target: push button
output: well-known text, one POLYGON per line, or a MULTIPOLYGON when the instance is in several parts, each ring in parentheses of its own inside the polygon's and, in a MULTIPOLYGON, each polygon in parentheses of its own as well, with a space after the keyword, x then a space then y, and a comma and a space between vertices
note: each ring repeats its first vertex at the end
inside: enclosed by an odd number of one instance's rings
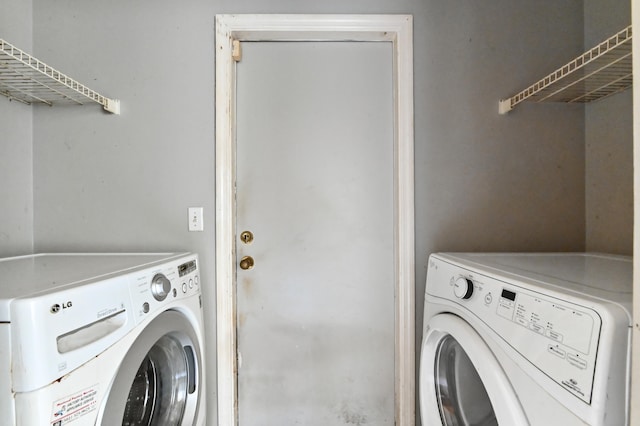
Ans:
POLYGON ((530 326, 531 329, 537 333, 545 335, 545 329, 544 327, 540 325, 535 323, 531 323, 530 326))
POLYGON ((562 342, 563 340, 563 335, 552 330, 547 330, 546 332, 546 336, 553 340, 557 341, 558 342, 562 342))
POLYGON ((516 317, 515 320, 517 323, 524 327, 526 327, 528 326, 528 322, 524 319, 520 317, 516 317))
POLYGON ((586 369, 588 365, 586 360, 580 358, 576 355, 571 354, 567 354, 567 359, 571 365, 581 369, 586 369))
POLYGON ((548 351, 553 354, 561 358, 564 358, 565 356, 565 351, 556 346, 550 345, 548 347, 548 351))

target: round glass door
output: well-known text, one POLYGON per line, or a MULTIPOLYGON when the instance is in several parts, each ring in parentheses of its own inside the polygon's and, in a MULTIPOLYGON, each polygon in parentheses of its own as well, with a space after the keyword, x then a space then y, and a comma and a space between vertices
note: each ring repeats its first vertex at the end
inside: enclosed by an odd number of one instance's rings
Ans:
POLYGON ((494 426, 498 425, 494 410, 484 385, 476 369, 460 344, 450 335, 446 335, 440 342, 436 352, 435 378, 436 396, 443 426, 494 426))
POLYGON ((175 311, 165 311, 148 323, 132 343, 119 366, 99 415, 98 424, 132 426, 180 426, 193 425, 198 418, 202 393, 202 354, 198 336, 187 317, 175 311))
POLYGON ((187 396, 188 382, 188 365, 183 348, 179 340, 169 335, 165 335, 154 344, 143 360, 136 374, 127 398, 122 425, 127 426, 172 425, 179 425, 184 414, 187 396))

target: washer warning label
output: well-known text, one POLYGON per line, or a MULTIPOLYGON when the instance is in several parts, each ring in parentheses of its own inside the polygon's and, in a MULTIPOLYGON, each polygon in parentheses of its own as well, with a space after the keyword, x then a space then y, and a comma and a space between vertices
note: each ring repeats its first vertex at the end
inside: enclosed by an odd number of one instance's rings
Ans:
POLYGON ((97 384, 83 390, 67 396, 54 402, 52 409, 51 426, 62 426, 70 424, 87 414, 97 409, 97 400, 98 386, 97 384))

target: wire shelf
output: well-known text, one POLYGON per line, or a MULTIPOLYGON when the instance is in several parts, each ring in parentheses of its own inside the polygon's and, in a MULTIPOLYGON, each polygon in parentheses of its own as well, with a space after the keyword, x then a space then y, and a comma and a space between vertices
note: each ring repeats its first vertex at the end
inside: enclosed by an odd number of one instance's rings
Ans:
POLYGON ((499 101, 499 112, 504 115, 522 101, 541 102, 586 103, 607 97, 625 90, 631 87, 633 78, 632 67, 632 27, 629 26, 547 76, 510 98, 499 101))
POLYGON ((115 114, 120 114, 120 104, 119 100, 107 98, 21 50, 0 38, 0 93, 10 99, 28 104, 35 103, 43 103, 51 106, 60 103, 69 103, 82 105, 89 100, 102 105, 105 110, 115 114))

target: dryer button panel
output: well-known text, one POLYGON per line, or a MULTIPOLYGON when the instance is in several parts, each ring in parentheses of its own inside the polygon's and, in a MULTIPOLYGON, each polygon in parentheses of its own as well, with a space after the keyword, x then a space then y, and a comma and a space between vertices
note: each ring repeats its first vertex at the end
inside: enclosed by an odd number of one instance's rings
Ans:
POLYGON ((595 366, 602 321, 596 311, 579 303, 549 292, 543 293, 526 284, 500 280, 442 262, 430 265, 426 294, 445 299, 459 306, 480 320, 494 331, 496 338, 507 344, 527 361, 532 376, 537 376, 542 380, 550 379, 586 403, 591 403, 595 366), (454 295, 454 287, 460 276, 474 283, 473 297, 462 299, 454 295))
POLYGON ((521 291, 515 292, 504 288, 496 309, 498 315, 511 321, 547 338, 550 344, 560 344, 587 356, 590 351, 590 345, 594 336, 595 319, 584 308, 554 299, 549 300, 545 297, 538 295, 531 295, 521 291), (513 299, 504 297, 505 292, 513 295, 513 299))
POLYGON ((486 316, 486 322, 512 347, 538 369, 550 378, 583 401, 590 403, 592 390, 595 365, 601 326, 601 318, 592 309, 561 299, 497 281, 488 279, 492 286, 500 286, 498 301, 495 306, 495 313, 486 316))

